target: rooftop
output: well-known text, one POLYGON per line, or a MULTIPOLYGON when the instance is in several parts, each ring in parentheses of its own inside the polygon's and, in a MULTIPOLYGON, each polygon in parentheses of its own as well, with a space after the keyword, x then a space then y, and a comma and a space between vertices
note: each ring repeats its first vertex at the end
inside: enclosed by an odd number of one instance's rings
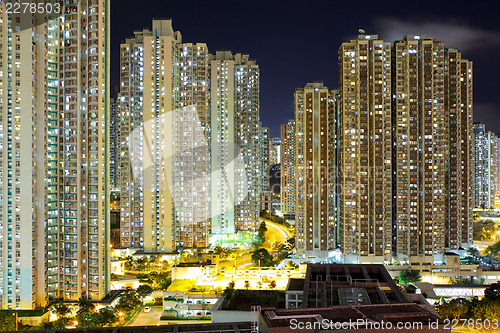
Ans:
POLYGON ((315 264, 308 266, 303 288, 304 292, 302 307, 307 308, 328 307, 342 305, 377 304, 386 304, 409 303, 383 265, 329 264, 315 264))
POLYGON ((217 301, 217 305, 214 310, 250 311, 252 306, 270 307, 285 308, 285 299, 283 291, 271 290, 235 290, 233 295, 230 299, 226 299, 227 295, 217 301))
MULTIPOLYGON (((315 322, 319 323, 328 322, 339 323, 351 321, 355 323, 358 319, 379 322, 390 322, 394 323, 401 322, 418 322, 423 323, 425 328, 430 321, 433 322, 439 319, 436 315, 415 304, 407 303, 409 304, 387 304, 371 305, 349 306, 338 306, 326 308, 294 309, 262 309, 260 314, 265 324, 268 328, 285 328, 279 332, 292 332, 291 327, 291 320, 313 323, 315 322)), ((362 327, 357 327, 359 332, 362 327)))
POLYGON ((110 304, 118 298, 123 291, 124 290, 111 290, 103 299, 99 301, 99 303, 104 304, 110 304))
POLYGON ((286 289, 288 291, 303 291, 304 289, 304 287, 305 279, 297 278, 290 278, 286 289))

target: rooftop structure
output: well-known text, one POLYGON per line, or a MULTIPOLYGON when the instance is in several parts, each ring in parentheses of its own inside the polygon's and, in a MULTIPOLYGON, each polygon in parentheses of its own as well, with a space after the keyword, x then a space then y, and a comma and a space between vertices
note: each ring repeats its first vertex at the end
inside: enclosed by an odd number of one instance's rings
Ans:
POLYGON ((378 331, 389 332, 405 331, 410 332, 447 332, 442 326, 429 328, 429 323, 437 323, 439 317, 415 304, 380 304, 378 305, 340 306, 325 308, 297 309, 261 309, 259 316, 259 331, 264 333, 279 332, 317 332, 322 330, 340 332, 376 332, 378 326, 378 331), (411 327, 407 330, 396 330, 397 323, 402 323, 405 328, 411 327), (384 329, 380 329, 383 322, 385 324, 384 329))
MULTIPOLYGON (((409 303, 383 265, 360 265, 324 264, 322 265, 308 265, 307 272, 304 281, 302 308, 329 307, 333 306, 383 304, 409 303)), ((288 285, 291 287, 292 283, 288 285)))

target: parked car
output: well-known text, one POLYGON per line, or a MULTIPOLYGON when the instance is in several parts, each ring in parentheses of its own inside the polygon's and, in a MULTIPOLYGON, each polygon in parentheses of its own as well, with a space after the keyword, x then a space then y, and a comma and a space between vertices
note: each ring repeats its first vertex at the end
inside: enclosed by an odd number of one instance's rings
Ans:
POLYGON ((149 306, 148 306, 144 308, 144 312, 150 312, 151 311, 151 307, 149 306))

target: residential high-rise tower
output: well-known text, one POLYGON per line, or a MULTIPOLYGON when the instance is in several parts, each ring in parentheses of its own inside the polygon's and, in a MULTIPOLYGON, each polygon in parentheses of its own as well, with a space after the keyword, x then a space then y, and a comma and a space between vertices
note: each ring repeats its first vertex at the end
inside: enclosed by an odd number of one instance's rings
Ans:
POLYGON ((62 6, 60 15, 34 15, 27 13, 20 15, 0 13, 0 185, 0 309, 28 309, 44 306, 50 299, 76 300, 83 296, 93 300, 102 299, 108 291, 109 271, 109 41, 106 37, 109 31, 109 0, 58 2, 62 6))
POLYGON ((260 197, 260 168, 259 159, 260 155, 259 94, 259 66, 246 55, 237 53, 233 55, 230 51, 218 51, 211 59, 211 134, 210 138, 211 150, 211 215, 212 235, 232 234, 240 230, 251 230, 256 228, 258 222, 260 197))
POLYGON ((331 175, 331 162, 335 160, 331 155, 335 154, 334 141, 330 134, 330 126, 335 122, 331 120, 336 116, 336 92, 325 87, 321 81, 316 83, 309 83, 303 88, 297 88, 295 92, 295 133, 296 137, 295 148, 295 164, 296 190, 295 197, 296 252, 298 256, 324 258, 328 257, 328 251, 336 248, 335 203, 331 175))
POLYGON ((339 211, 338 231, 340 246, 345 262, 375 262, 382 263, 391 259, 392 253, 392 160, 391 73, 391 44, 380 39, 375 35, 359 35, 357 39, 343 43, 339 50, 339 100, 338 141, 339 211))
POLYGON ((499 146, 500 140, 495 134, 486 130, 484 124, 480 123, 474 123, 473 128, 473 154, 474 176, 473 174, 474 184, 473 188, 474 190, 474 208, 485 209, 490 209, 495 208, 496 199, 500 196, 498 184, 499 180, 500 154, 499 146))
POLYGON ((121 69, 120 106, 122 117, 122 157, 121 184, 126 191, 122 191, 121 204, 121 242, 123 246, 143 247, 147 252, 168 252, 180 247, 194 248, 208 246, 210 225, 209 204, 210 179, 209 170, 209 58, 207 46, 202 43, 182 43, 181 34, 173 30, 171 20, 153 20, 153 31, 145 30, 135 33, 135 37, 127 40, 121 47, 121 69))
POLYGON ((281 213, 285 216, 289 216, 295 214, 296 186, 295 170, 296 158, 296 142, 295 123, 295 119, 290 119, 287 124, 281 125, 281 143, 280 152, 281 156, 280 185, 281 213))
POLYGON ((448 250, 457 250, 470 247, 471 241, 472 213, 470 204, 471 172, 472 82, 471 63, 461 57, 460 51, 446 48, 443 42, 423 36, 406 36, 403 40, 395 41, 393 51, 393 116, 395 149, 393 157, 395 178, 394 183, 394 254, 398 261, 417 260, 427 262, 444 262, 444 253, 448 250))

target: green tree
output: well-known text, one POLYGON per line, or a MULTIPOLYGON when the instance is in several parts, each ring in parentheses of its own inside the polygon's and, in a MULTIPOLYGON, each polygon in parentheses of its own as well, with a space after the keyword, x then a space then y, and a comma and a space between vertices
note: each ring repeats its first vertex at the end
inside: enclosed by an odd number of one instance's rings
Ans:
POLYGON ((77 325, 77 327, 82 328, 87 328, 98 327, 97 313, 93 312, 79 312, 76 317, 77 325))
POLYGON ((67 316, 71 311, 69 307, 65 304, 58 304, 54 306, 54 308, 55 312, 59 318, 63 318, 67 316))
POLYGON ((235 283, 234 281, 230 281, 227 286, 224 290, 225 299, 229 302, 233 298, 235 291, 235 283))
POLYGON ((110 307, 105 307, 96 312, 87 312, 78 314, 76 318, 78 323, 77 327, 82 328, 104 327, 111 326, 117 322, 118 318, 114 309, 110 307))
POLYGON ((65 329, 71 322, 71 320, 72 319, 63 317, 64 318, 60 318, 53 322, 52 323, 52 327, 50 328, 57 329, 65 329))
POLYGON ((250 288, 250 284, 248 280, 246 282, 245 280, 244 287, 248 290, 250 288))
POLYGON ((278 253, 278 254, 284 251, 285 249, 285 245, 281 243, 277 242, 274 242, 271 248, 271 252, 278 253))
POLYGON ((267 267, 271 266, 273 257, 269 253, 266 249, 263 248, 255 250, 252 254, 251 257, 252 262, 256 265, 259 265, 259 262, 261 267, 267 267))
POLYGON ((217 255, 222 259, 226 258, 230 256, 232 252, 230 249, 224 247, 218 246, 216 248, 215 246, 213 253, 217 255))
POLYGON ((258 290, 259 289, 263 288, 262 287, 262 281, 259 280, 257 283, 258 290))
POLYGON ((148 262, 149 260, 150 269, 157 268, 160 263, 160 256, 158 255, 153 255, 149 257, 148 262))
POLYGON ((149 295, 153 292, 153 288, 151 286, 145 285, 141 285, 136 289, 136 293, 137 293, 139 297, 144 297, 149 295))
POLYGON ((135 268, 140 271, 144 271, 147 270, 147 266, 148 262, 147 258, 143 257, 136 259, 136 263, 135 268))
POLYGON ((95 304, 88 299, 87 297, 83 296, 81 297, 80 298, 78 304, 79 308, 77 313, 79 314, 82 313, 86 313, 94 311, 95 307, 95 304))
POLYGON ((169 287, 172 282, 171 277, 171 271, 163 271, 159 272, 157 271, 151 271, 148 276, 149 278, 152 282, 152 286, 153 290, 156 290, 161 291, 165 290, 169 287))
POLYGON ((263 244, 265 241, 265 234, 268 230, 265 222, 261 222, 258 231, 258 238, 261 244, 263 244))
POLYGON ((0 331, 15 331, 16 326, 15 317, 14 313, 12 312, 2 311, 4 312, 0 312, 0 331))
POLYGON ((163 260, 161 263, 161 269, 164 270, 171 270, 171 268, 169 262, 167 260, 163 260))
POLYGON ((406 284, 410 282, 417 282, 421 281, 421 276, 419 271, 408 269, 401 271, 399 276, 398 277, 399 282, 402 284, 406 284))
POLYGON ((134 289, 128 288, 122 293, 122 294, 115 308, 118 312, 122 312, 127 313, 133 311, 141 302, 137 294, 134 289))
POLYGON ((442 318, 455 319, 461 320, 460 318, 469 312, 470 302, 466 299, 462 298, 458 298, 448 301, 449 302, 444 301, 441 305, 439 305, 436 309, 438 313, 442 318))
POLYGON ((487 300, 488 299, 500 302, 500 282, 497 282, 492 284, 487 287, 486 288, 484 292, 484 296, 487 300))
POLYGON ((134 268, 135 262, 134 258, 132 256, 128 256, 124 259, 126 259, 125 266, 125 270, 132 270, 134 268))
POLYGON ((98 326, 100 327, 113 326, 118 320, 118 318, 115 310, 112 308, 108 306, 100 309, 97 314, 97 318, 96 318, 98 326))
POLYGON ((480 241, 490 241, 497 229, 495 223, 491 220, 484 220, 486 221, 475 222, 473 225, 473 240, 480 241))
POLYGON ((286 245, 281 243, 274 243, 271 249, 271 254, 272 252, 274 257, 273 260, 274 262, 279 263, 285 259, 291 254, 290 248, 288 243, 288 241, 286 245))
POLYGON ((491 255, 495 257, 500 256, 500 241, 492 245, 487 247, 484 252, 486 256, 487 255, 491 255))
POLYGON ((488 298, 484 298, 474 307, 473 312, 475 317, 481 319, 489 319, 491 320, 500 318, 500 300, 495 300, 488 298))
POLYGON ((224 291, 224 292, 233 290, 233 292, 235 287, 235 283, 234 281, 230 281, 224 291))
POLYGON ((260 213, 260 217, 266 219, 270 220, 271 216, 269 212, 270 211, 265 210, 261 210, 260 213))

